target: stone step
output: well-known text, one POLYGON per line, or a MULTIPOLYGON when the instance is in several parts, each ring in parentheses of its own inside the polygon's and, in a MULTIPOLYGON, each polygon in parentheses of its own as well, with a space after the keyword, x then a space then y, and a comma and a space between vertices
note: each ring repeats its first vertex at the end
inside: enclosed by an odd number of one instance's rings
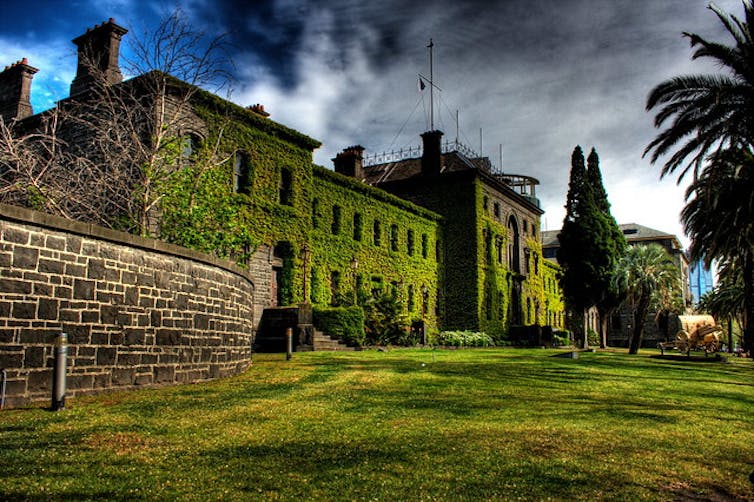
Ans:
POLYGON ((354 351, 355 347, 350 347, 344 342, 338 339, 325 334, 320 331, 314 331, 313 338, 313 351, 354 351))

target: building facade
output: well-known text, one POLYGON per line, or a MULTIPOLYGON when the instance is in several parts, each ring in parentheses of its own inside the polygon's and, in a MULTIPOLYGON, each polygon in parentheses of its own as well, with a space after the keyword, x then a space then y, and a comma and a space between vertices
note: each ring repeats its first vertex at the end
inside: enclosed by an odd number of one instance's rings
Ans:
MULTIPOLYGON (((78 126, 61 128, 69 149, 85 153, 99 135, 80 118, 95 116, 104 91, 117 97, 122 108, 115 108, 114 123, 133 120, 133 134, 150 147, 158 137, 175 151, 169 177, 190 180, 145 213, 142 230, 167 235, 167 240, 226 255, 246 266, 254 282, 253 318, 258 332, 265 310, 303 304, 330 305, 354 303, 362 296, 392 290, 410 320, 423 323, 428 329, 469 329, 485 331, 503 341, 513 326, 563 326, 563 304, 556 278, 557 266, 543 260, 540 230, 541 209, 533 191, 537 183, 533 178, 493 173, 487 159, 470 157, 458 150, 442 151, 440 131, 425 132, 422 158, 364 166, 363 147, 348 147, 334 159, 334 171, 313 164, 312 153, 321 143, 272 120, 262 106, 242 107, 156 71, 123 82, 118 65, 118 46, 126 31, 111 19, 74 40, 79 50, 79 67, 69 98, 60 102, 57 109, 78 117, 78 126), (204 224, 218 226, 213 234, 188 235, 167 232, 164 221, 176 213, 189 223, 203 216, 197 207, 207 214, 204 224), (170 113, 170 120, 150 123, 152 112, 170 113), (209 196, 210 204, 196 206, 196 199, 209 196), (206 172, 192 174, 201 164, 206 172), (139 105, 142 117, 132 112, 139 105)), ((0 72, 0 110, 3 120, 19 133, 43 129, 56 110, 33 114, 29 97, 31 79, 36 70, 24 59, 0 72)), ((139 164, 131 161, 131 189, 143 190, 139 164)), ((1 180, 7 188, 13 183, 5 169, 1 180)), ((93 154, 88 159, 94 164, 108 161, 93 154)), ((97 224, 96 215, 80 219, 97 224)))

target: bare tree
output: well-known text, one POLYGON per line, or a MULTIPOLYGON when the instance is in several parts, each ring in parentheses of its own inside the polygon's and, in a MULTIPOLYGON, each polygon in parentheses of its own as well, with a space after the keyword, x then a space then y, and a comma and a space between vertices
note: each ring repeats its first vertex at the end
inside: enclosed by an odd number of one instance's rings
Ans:
MULTIPOLYGON (((0 201, 28 206, 68 218, 94 223, 143 235, 155 235, 159 228, 161 202, 176 172, 196 159, 197 140, 208 136, 204 123, 193 113, 192 98, 201 91, 199 86, 227 87, 230 80, 228 46, 224 36, 211 37, 192 29, 179 10, 164 18, 154 31, 135 38, 131 44, 134 57, 126 61, 126 72, 137 76, 124 82, 113 83, 108 73, 113 69, 102 65, 103 55, 95 50, 79 50, 79 66, 88 77, 86 90, 60 102, 56 108, 40 115, 10 124, 0 123, 0 201)), ((214 155, 203 155, 202 160, 213 165, 222 164, 215 147, 214 155)))

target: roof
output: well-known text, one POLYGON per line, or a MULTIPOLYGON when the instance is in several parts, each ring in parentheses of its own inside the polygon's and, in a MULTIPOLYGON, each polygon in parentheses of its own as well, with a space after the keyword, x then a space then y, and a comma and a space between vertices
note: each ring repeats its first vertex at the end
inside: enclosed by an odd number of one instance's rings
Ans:
MULTIPOLYGON (((680 250, 682 249, 681 243, 676 235, 654 229, 635 223, 627 223, 618 225, 629 244, 638 242, 670 240, 673 244, 673 248, 680 250)), ((542 231, 542 244, 543 248, 559 247, 558 235, 561 230, 556 230, 542 231)))
MULTIPOLYGON (((465 172, 474 172, 489 184, 493 185, 512 199, 530 207, 532 211, 540 214, 544 212, 539 206, 538 200, 533 197, 528 197, 517 192, 509 183, 507 179, 495 174, 490 171, 489 159, 485 157, 469 157, 455 150, 441 154, 441 175, 465 172)), ((364 166, 364 182, 377 187, 383 184, 402 181, 422 177, 422 157, 417 157, 379 164, 364 166)))
MULTIPOLYGON (((419 157, 363 167, 364 168, 365 182, 372 185, 406 179, 421 176, 421 158, 419 157)), ((471 169, 479 169, 483 163, 483 159, 470 159, 456 151, 441 154, 442 162, 441 173, 446 173, 463 171, 471 169)))

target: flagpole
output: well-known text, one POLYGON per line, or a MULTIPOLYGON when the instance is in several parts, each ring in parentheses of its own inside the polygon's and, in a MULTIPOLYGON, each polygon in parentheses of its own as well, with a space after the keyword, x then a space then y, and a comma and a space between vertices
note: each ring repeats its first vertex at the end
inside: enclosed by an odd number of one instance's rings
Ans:
POLYGON ((430 66, 430 130, 434 131, 433 98, 433 45, 433 41, 431 37, 427 48, 429 48, 430 66))

